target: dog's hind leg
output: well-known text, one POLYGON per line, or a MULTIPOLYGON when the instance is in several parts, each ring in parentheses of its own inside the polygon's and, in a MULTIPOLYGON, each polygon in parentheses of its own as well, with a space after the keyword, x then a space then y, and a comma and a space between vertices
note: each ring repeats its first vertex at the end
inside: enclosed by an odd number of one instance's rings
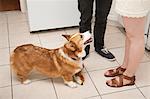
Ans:
POLYGON ((22 73, 17 73, 17 77, 19 80, 19 82, 20 80, 22 84, 27 84, 27 80, 29 84, 29 80, 27 79, 27 75, 22 73))
POLYGON ((33 68, 27 68, 29 69, 25 68, 27 69, 24 68, 23 70, 17 72, 17 76, 21 82, 23 84, 27 84, 31 83, 31 80, 28 79, 28 76, 32 69, 33 68))
POLYGON ((64 75, 63 78, 65 84, 72 88, 76 88, 77 86, 77 85, 74 81, 73 83, 73 79, 72 75, 64 75))

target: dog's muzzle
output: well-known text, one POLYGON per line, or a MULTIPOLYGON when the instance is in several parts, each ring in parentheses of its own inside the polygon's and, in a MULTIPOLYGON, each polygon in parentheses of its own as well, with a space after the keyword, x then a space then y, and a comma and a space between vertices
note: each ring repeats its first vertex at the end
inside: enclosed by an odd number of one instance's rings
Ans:
POLYGON ((79 53, 76 55, 80 58, 87 56, 86 55, 86 54, 85 50, 81 50, 83 51, 79 53))

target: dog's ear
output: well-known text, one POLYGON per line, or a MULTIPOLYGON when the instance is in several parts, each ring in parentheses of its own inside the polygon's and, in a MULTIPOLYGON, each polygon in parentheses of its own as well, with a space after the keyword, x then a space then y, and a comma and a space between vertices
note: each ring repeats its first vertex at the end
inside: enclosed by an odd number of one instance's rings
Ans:
POLYGON ((62 34, 63 38, 64 37, 69 41, 71 37, 71 35, 62 34))

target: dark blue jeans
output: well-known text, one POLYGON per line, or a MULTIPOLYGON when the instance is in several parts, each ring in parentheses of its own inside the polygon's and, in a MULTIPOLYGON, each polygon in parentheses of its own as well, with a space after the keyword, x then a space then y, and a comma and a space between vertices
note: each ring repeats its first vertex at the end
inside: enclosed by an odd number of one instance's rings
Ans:
MULTIPOLYGON (((113 0, 95 0, 96 5, 95 15, 95 19, 94 34, 94 45, 95 49, 99 49, 103 48, 104 44, 104 38, 106 27, 107 21, 107 17, 109 13, 111 7, 112 1, 113 0)), ((80 32, 82 33, 89 30, 90 32, 92 31, 91 28, 91 21, 93 13, 93 2, 94 0, 78 0, 78 8, 81 14, 80 20, 79 27, 80 32)))

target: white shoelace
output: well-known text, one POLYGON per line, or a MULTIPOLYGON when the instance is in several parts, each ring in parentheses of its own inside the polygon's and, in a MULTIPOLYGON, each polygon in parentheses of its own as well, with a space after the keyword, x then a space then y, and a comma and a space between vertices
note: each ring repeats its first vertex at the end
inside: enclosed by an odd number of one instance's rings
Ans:
POLYGON ((110 53, 109 52, 107 48, 102 49, 100 50, 106 54, 110 53))
POLYGON ((91 33, 89 31, 85 31, 87 32, 82 33, 83 37, 83 42, 85 42, 92 37, 91 33))

